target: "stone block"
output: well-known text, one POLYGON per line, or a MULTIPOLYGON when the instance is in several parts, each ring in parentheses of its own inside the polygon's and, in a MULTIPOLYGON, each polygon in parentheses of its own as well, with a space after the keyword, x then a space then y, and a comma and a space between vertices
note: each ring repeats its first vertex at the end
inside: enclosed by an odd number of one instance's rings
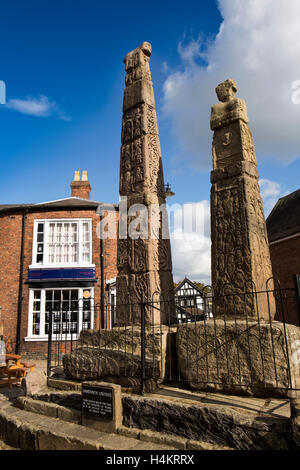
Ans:
POLYGON ((291 420, 291 431, 294 450, 300 450, 300 416, 297 416, 291 420))
POLYGON ((153 92, 152 83, 147 80, 143 79, 125 88, 124 92, 123 109, 123 113, 129 110, 135 106, 142 103, 146 103, 151 106, 155 107, 155 101, 153 92))
POLYGON ((27 396, 31 396, 34 394, 39 392, 47 386, 47 377, 45 371, 35 370, 34 371, 28 372, 28 374, 22 379, 21 384, 25 395, 27 396))
POLYGON ((270 417, 266 414, 246 413, 228 406, 212 406, 191 402, 190 404, 182 403, 180 399, 175 401, 154 397, 139 397, 127 395, 123 397, 123 405, 124 425, 144 429, 150 429, 155 431, 159 428, 162 433, 175 434, 190 440, 210 442, 221 447, 228 447, 243 450, 288 450, 289 437, 290 418, 275 419, 270 417))
POLYGON ((81 391, 81 383, 65 380, 58 379, 54 379, 50 377, 48 377, 47 381, 47 385, 48 387, 57 389, 62 390, 73 391, 71 390, 77 391, 81 391))
POLYGON ((300 398, 296 398, 292 400, 291 400, 290 404, 291 408, 291 418, 295 418, 299 416, 300 416, 300 398))
MULTIPOLYGON (((114 376, 127 376, 140 379, 141 373, 141 332, 139 326, 133 328, 117 327, 110 330, 102 330, 98 331, 90 330, 81 331, 80 341, 76 350, 70 353, 66 354, 63 358, 65 376, 70 379, 85 380, 96 380, 107 377, 114 376)), ((172 332, 167 328, 162 328, 158 327, 152 328, 146 328, 146 377, 154 380, 164 377, 168 362, 167 355, 172 354, 168 338, 172 332)))
POLYGON ((289 372, 290 370, 292 387, 300 389, 300 366, 292 360, 293 353, 292 345, 299 337, 299 328, 292 325, 285 325, 279 322, 263 322, 259 324, 253 321, 237 320, 229 320, 225 321, 216 319, 195 324, 179 325, 177 332, 177 348, 179 364, 181 375, 194 389, 212 391, 222 391, 233 394, 247 394, 260 397, 290 397, 290 387, 289 372), (285 330, 288 347, 288 355, 286 349, 285 330))
POLYGON ((22 396, 18 397, 14 400, 14 406, 15 406, 20 409, 24 410, 25 409, 26 401, 27 401, 26 397, 22 396))

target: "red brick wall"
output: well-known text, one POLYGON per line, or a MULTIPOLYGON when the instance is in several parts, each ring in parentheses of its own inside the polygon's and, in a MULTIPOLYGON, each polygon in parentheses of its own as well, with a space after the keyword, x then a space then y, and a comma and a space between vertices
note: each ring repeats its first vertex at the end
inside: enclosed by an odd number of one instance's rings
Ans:
POLYGON ((85 199, 90 199, 91 187, 90 183, 87 181, 75 181, 71 182, 71 193, 72 197, 79 197, 85 199))
MULTIPOLYGON (((15 351, 16 336, 20 263, 22 224, 22 214, 11 215, 1 215, 0 220, 0 303, 4 327, 4 339, 9 338, 15 351)), ((97 226, 99 222, 99 216, 95 210, 71 210, 57 211, 46 210, 42 212, 35 212, 27 214, 25 232, 24 259, 23 294, 21 328, 21 353, 47 353, 47 342, 25 342, 24 338, 28 333, 29 289, 26 283, 28 275, 28 268, 32 263, 33 233, 35 219, 54 219, 87 218, 92 219, 92 254, 98 280, 94 286, 95 304, 100 305, 101 285, 100 254, 100 240, 97 234, 97 226)), ((104 240, 104 282, 117 275, 117 239, 112 240, 104 240)), ((95 327, 100 329, 100 310, 98 307, 95 312, 95 327)))
POLYGON ((15 349, 17 322, 18 295, 19 285, 20 260, 21 250, 22 224, 22 215, 10 215, 0 216, 0 305, 2 308, 2 316, 4 339, 10 341, 13 352, 15 349))
MULTIPOLYGON (((293 280, 293 274, 300 274, 300 235, 297 237, 288 239, 279 243, 271 244, 270 247, 270 252, 274 278, 278 278, 283 289, 294 287, 293 280)), ((285 301, 287 316, 286 321, 299 326, 299 318, 296 303, 291 292, 289 299, 285 301)), ((280 312, 281 308, 279 308, 275 319, 282 320, 282 315, 280 312)))

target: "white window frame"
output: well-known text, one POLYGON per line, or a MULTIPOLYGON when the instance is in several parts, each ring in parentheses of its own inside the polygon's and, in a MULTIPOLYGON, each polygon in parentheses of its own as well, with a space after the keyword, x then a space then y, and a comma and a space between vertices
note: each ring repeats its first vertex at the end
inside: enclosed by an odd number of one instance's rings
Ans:
MULTIPOLYGON (((41 341, 48 341, 48 334, 45 334, 45 318, 46 296, 46 291, 50 291, 57 290, 61 291, 64 290, 78 290, 78 300, 79 298, 78 314, 79 334, 58 335, 58 340, 64 341, 67 340, 74 340, 79 339, 80 333, 82 329, 83 321, 83 292, 86 290, 90 290, 91 294, 91 311, 90 328, 93 329, 94 325, 94 287, 84 287, 86 288, 78 287, 51 287, 49 288, 33 288, 29 290, 29 301, 28 322, 28 326, 27 337, 23 338, 26 342, 41 341), (39 335, 32 335, 33 321, 33 311, 34 291, 41 291, 40 312, 40 331, 39 335)), ((54 335, 55 340, 57 340, 56 336, 54 335)))
POLYGON ((109 303, 109 326, 110 330, 112 328, 114 323, 117 321, 116 312, 117 299, 116 296, 116 278, 112 278, 112 279, 106 281, 107 287, 108 285, 109 303), (115 307, 114 315, 113 316, 111 300, 111 295, 114 295, 115 303, 114 307, 115 307))
POLYGON ((95 267, 95 264, 92 263, 93 259, 92 219, 82 218, 70 218, 72 219, 63 218, 61 219, 35 219, 34 222, 33 238, 32 253, 32 263, 29 267, 29 269, 64 267, 95 267), (49 251, 48 245, 49 227, 50 223, 78 223, 78 262, 72 263, 67 263, 63 262, 59 263, 48 263, 49 251), (83 234, 83 223, 89 223, 90 243, 90 258, 88 262, 82 262, 82 246, 83 242, 82 238, 83 234), (37 237, 37 230, 40 223, 44 223, 44 242, 43 263, 36 263, 37 255, 37 244, 38 246, 37 237))

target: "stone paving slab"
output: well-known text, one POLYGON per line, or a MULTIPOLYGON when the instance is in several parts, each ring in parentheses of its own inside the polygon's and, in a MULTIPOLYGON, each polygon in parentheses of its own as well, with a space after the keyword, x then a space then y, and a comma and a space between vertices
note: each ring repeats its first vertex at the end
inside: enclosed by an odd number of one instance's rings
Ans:
POLYGON ((289 418, 290 416, 290 399, 269 399, 249 397, 243 397, 213 393, 194 391, 162 385, 157 391, 151 394, 147 394, 148 397, 163 398, 169 399, 175 402, 186 403, 186 404, 194 402, 195 404, 209 406, 227 406, 240 412, 247 414, 262 414, 270 416, 289 418))

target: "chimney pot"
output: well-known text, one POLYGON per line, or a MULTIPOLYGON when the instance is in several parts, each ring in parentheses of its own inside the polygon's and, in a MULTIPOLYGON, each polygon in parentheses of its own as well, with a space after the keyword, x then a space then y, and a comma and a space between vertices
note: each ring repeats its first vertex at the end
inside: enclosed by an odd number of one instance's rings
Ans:
POLYGON ((74 181, 80 181, 80 171, 75 171, 74 176, 74 181))

